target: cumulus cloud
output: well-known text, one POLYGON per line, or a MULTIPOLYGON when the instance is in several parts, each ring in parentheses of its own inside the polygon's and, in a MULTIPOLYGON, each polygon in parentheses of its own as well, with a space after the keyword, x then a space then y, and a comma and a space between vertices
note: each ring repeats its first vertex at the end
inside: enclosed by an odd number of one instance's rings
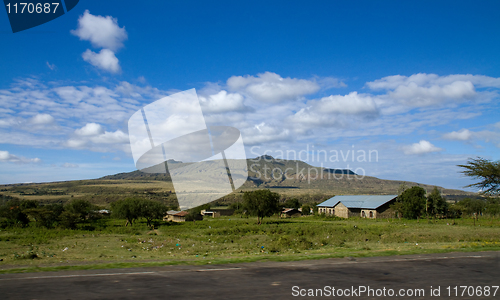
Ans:
POLYGON ((110 132, 106 131, 102 134, 95 136, 91 137, 91 141, 97 144, 120 144, 129 143, 129 136, 120 130, 116 130, 118 131, 110 132))
POLYGON ((86 61, 98 68, 112 73, 116 73, 120 72, 121 68, 120 67, 118 58, 115 56, 114 52, 108 49, 103 49, 98 53, 94 52, 88 49, 82 54, 82 58, 86 61))
POLYGON ((83 148, 88 142, 88 141, 83 139, 79 139, 71 138, 73 139, 69 139, 64 145, 70 148, 77 148, 75 149, 83 148))
POLYGON ((50 124, 54 122, 54 118, 49 114, 38 114, 36 115, 30 119, 30 123, 32 124, 39 125, 45 125, 50 124))
POLYGON ((470 140, 473 135, 473 132, 472 132, 467 129, 461 129, 461 130, 448 133, 444 134, 443 137, 444 139, 453 140, 465 141, 470 140))
POLYGON ((412 83, 416 84, 418 86, 428 86, 437 85, 439 86, 448 85, 458 81, 469 82, 478 87, 493 87, 500 88, 500 78, 496 78, 482 75, 460 74, 457 74, 445 76, 441 76, 434 74, 419 73, 409 76, 410 77, 399 75, 388 76, 365 84, 372 90, 393 90, 400 86, 406 86, 412 83))
POLYGON ((85 126, 76 130, 75 131, 76 134, 80 136, 95 136, 103 133, 104 130, 103 129, 101 125, 96 123, 87 123, 85 126))
POLYGON ((257 100, 270 103, 278 103, 287 100, 295 100, 305 95, 312 94, 318 91, 320 88, 319 84, 310 80, 291 78, 283 78, 278 74, 270 72, 266 72, 257 75, 257 77, 248 75, 246 76, 232 76, 227 81, 227 85, 230 90, 239 92, 249 96, 257 100))
POLYGON ((382 112, 388 114, 405 112, 413 108, 421 108, 441 105, 445 103, 457 104, 466 103, 473 104, 486 103, 499 96, 497 91, 490 88, 500 88, 500 78, 489 77, 481 75, 459 74, 444 76, 433 74, 418 73, 408 77, 400 75, 389 76, 370 82, 366 82, 366 87, 374 91, 386 91, 386 93, 381 95, 377 95, 376 100, 382 112))
POLYGON ((17 156, 12 154, 7 151, 0 151, 0 162, 4 162, 23 163, 40 163, 41 161, 41 159, 37 158, 32 158, 32 159, 20 156, 17 156))
POLYGON ((312 100, 307 103, 307 107, 300 110, 292 116, 287 119, 291 122, 305 125, 309 127, 320 126, 322 127, 335 125, 341 127, 346 125, 354 116, 365 117, 374 117, 379 113, 375 102, 370 95, 363 94, 359 94, 356 92, 352 92, 347 95, 333 95, 316 100, 312 100))
POLYGON ((90 41, 95 48, 106 48, 115 51, 124 46, 123 43, 128 37, 125 27, 119 27, 117 19, 110 16, 102 17, 104 16, 97 16, 90 14, 88 10, 86 10, 83 15, 78 18, 78 28, 75 30, 71 30, 72 34, 78 37, 82 40, 90 41))
POLYGON ((112 131, 114 132, 105 131, 103 127, 99 124, 95 123, 88 123, 83 127, 75 130, 73 137, 69 139, 65 142, 65 146, 78 149, 87 148, 98 151, 110 151, 109 147, 103 147, 104 144, 112 147, 110 148, 116 148, 120 149, 121 145, 129 143, 129 138, 127 134, 120 130, 112 131))
POLYGON ((119 27, 116 19, 109 16, 97 16, 90 14, 87 9, 82 16, 78 19, 78 29, 70 31, 73 35, 77 36, 82 40, 90 41, 95 48, 103 48, 97 53, 88 49, 82 54, 82 58, 87 62, 100 69, 112 73, 117 73, 121 71, 118 58, 115 56, 115 52, 119 49, 123 47, 123 43, 128 37, 127 33, 124 27, 119 27))
POLYGON ((353 115, 360 114, 377 114, 377 109, 376 105, 371 96, 363 94, 359 94, 356 92, 352 92, 347 95, 332 95, 328 97, 323 98, 318 101, 311 101, 307 104, 315 111, 319 113, 332 114, 332 113, 341 114, 349 114, 353 115))
POLYGON ((439 152, 444 150, 435 146, 428 141, 422 139, 419 143, 415 143, 411 145, 403 146, 403 150, 405 154, 412 155, 417 154, 417 155, 434 152, 439 152))
POLYGON ((259 144, 280 142, 291 141, 292 137, 289 130, 285 129, 263 122, 261 123, 250 127, 243 130, 242 134, 244 137, 244 143, 247 145, 255 145, 259 144))
POLYGON ((404 102, 409 105, 414 106, 428 106, 445 101, 446 100, 459 101, 467 99, 472 99, 476 94, 474 86, 470 81, 457 81, 443 86, 434 85, 427 87, 418 86, 416 83, 412 82, 407 85, 400 85, 393 91, 389 92, 389 96, 404 102))
POLYGON ((199 96, 200 103, 204 112, 209 113, 239 112, 248 111, 251 109, 244 105, 244 98, 241 94, 235 93, 229 93, 223 90, 215 94, 204 97, 205 96, 199 96))

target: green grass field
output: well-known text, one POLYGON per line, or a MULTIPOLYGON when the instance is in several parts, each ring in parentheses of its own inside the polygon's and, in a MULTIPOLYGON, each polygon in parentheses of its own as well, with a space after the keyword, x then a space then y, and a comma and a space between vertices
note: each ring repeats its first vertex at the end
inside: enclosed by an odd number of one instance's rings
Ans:
POLYGON ((266 218, 263 225, 256 225, 256 219, 234 216, 186 223, 162 223, 154 230, 148 229, 144 223, 138 222, 132 227, 123 227, 123 220, 104 219, 89 227, 76 230, 40 228, 36 227, 5 229, 0 232, 0 273, 48 270, 81 269, 179 264, 200 264, 246 262, 264 260, 282 261, 287 260, 316 259, 329 257, 394 255, 439 252, 500 250, 500 220, 482 218, 473 226, 473 219, 441 220, 408 220, 388 219, 383 220, 320 218, 314 216, 289 219, 266 218))

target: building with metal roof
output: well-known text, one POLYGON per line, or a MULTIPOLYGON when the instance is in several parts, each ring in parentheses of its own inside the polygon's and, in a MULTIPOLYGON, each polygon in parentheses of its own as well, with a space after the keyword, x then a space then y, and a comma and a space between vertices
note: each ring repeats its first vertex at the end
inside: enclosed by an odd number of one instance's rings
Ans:
POLYGON ((387 218, 393 216, 393 212, 390 206, 396 201, 397 195, 343 195, 341 196, 335 196, 317 205, 319 214, 331 215, 346 218, 358 216, 358 217, 373 218, 387 218))

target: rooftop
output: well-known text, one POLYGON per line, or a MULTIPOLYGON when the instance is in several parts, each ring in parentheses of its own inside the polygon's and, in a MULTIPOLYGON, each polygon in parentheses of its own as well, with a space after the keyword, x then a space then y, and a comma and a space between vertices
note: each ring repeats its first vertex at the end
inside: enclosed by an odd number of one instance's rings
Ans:
POLYGON ((335 196, 317 205, 319 206, 334 207, 340 202, 344 205, 349 208, 354 208, 375 209, 381 206, 397 197, 399 195, 345 195, 341 196, 335 196))

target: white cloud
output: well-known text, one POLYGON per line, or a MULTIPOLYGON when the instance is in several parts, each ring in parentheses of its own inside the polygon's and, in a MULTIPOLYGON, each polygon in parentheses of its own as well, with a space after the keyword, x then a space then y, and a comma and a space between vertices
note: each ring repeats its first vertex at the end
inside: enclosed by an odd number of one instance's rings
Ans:
POLYGON ((110 16, 102 17, 104 16, 97 16, 90 14, 87 9, 82 16, 78 19, 78 28, 75 30, 71 30, 72 34, 79 37, 82 40, 90 41, 95 48, 106 48, 115 51, 122 47, 123 47, 123 41, 127 40, 128 36, 124 27, 120 28, 118 25, 117 19, 110 16))
POLYGON ((406 76, 398 75, 388 76, 365 84, 372 90, 393 90, 402 85, 406 86, 413 83, 419 86, 425 86, 440 85, 438 86, 448 85, 458 81, 469 82, 478 87, 493 87, 500 88, 500 78, 496 78, 482 75, 460 74, 441 76, 434 74, 418 73, 408 77, 406 76))
MULTIPOLYGON (((332 126, 343 127, 352 122, 352 118, 356 116, 364 118, 368 117, 372 118, 378 114, 378 110, 374 101, 370 95, 362 94, 356 92, 352 92, 347 95, 333 95, 317 100, 308 101, 306 108, 303 108, 287 119, 293 124, 300 124, 308 128, 317 127, 322 128, 332 126)), ((297 126, 295 132, 301 132, 305 127, 297 126)))
POLYGON ((87 91, 83 91, 73 86, 65 86, 61 87, 57 87, 53 89, 57 94, 59 97, 70 103, 71 103, 75 104, 79 102, 83 99, 89 97, 90 95, 87 89, 87 91))
POLYGON ((262 122, 262 123, 255 125, 252 127, 244 129, 242 133, 245 145, 254 145, 267 143, 271 144, 274 143, 278 143, 293 140, 289 130, 285 129, 262 122))
POLYGON ((65 147, 66 146, 70 148, 80 148, 84 147, 87 143, 87 141, 82 139, 76 139, 72 138, 74 139, 70 139, 65 143, 65 147))
POLYGON ((283 78, 278 74, 270 72, 266 72, 257 75, 257 77, 248 75, 246 76, 232 76, 227 81, 227 85, 230 90, 239 92, 247 95, 257 100, 270 103, 278 103, 287 100, 295 100, 305 95, 317 92, 320 88, 319 84, 310 80, 291 78, 283 78))
POLYGON ((396 75, 386 77, 370 82, 365 83, 367 88, 376 91, 388 91, 384 94, 374 96, 377 104, 383 114, 395 114, 404 113, 414 108, 419 108, 437 106, 444 104, 458 105, 464 103, 471 105, 482 103, 487 103, 498 97, 498 91, 493 89, 500 89, 500 78, 489 77, 481 75, 459 74, 444 76, 433 74, 420 73, 409 76, 396 75))
POLYGON ((200 103, 202 107, 204 112, 209 113, 237 112, 247 111, 251 109, 244 105, 243 99, 244 99, 242 95, 237 93, 229 93, 223 90, 213 95, 210 95, 205 97, 199 96, 200 103))
POLYGON ((79 129, 75 130, 75 133, 80 136, 95 136, 103 133, 104 130, 103 129, 101 125, 96 123, 87 123, 85 126, 79 129))
POLYGON ((54 122, 54 118, 49 114, 38 114, 36 115, 30 119, 30 123, 32 124, 39 125, 43 125, 50 124, 54 122))
POLYGON ((114 132, 110 132, 106 131, 102 134, 90 138, 92 142, 96 143, 97 144, 120 144, 129 143, 129 136, 120 130, 118 130, 114 132))
POLYGON ((455 101, 459 101, 473 98, 476 94, 474 86, 470 81, 458 81, 442 86, 434 85, 427 87, 418 86, 416 83, 412 82, 407 85, 399 85, 394 91, 389 92, 389 96, 403 102, 408 105, 420 107, 433 105, 448 100, 455 101))
POLYGON ((468 140, 473 136, 473 132, 472 132, 467 129, 461 129, 461 130, 448 133, 444 134, 443 137, 444 139, 453 140, 467 141, 468 140))
POLYGON ((41 159, 37 158, 31 158, 33 159, 22 157, 20 157, 12 154, 7 151, 0 151, 0 162, 4 162, 23 163, 40 163, 41 161, 41 159))
POLYGON ((103 49, 98 53, 93 52, 89 48, 82 54, 82 58, 94 66, 98 68, 112 73, 116 73, 120 72, 121 68, 120 67, 118 58, 115 56, 114 52, 108 49, 103 49))
POLYGON ((85 148, 95 151, 104 152, 115 150, 123 150, 123 145, 129 143, 129 138, 127 134, 120 130, 117 130, 113 132, 105 131, 101 125, 96 123, 88 123, 83 127, 75 130, 74 135, 63 144, 70 148, 80 149, 85 148))
POLYGON ((421 140, 419 143, 415 143, 411 145, 404 146, 403 149, 404 153, 410 155, 417 154, 417 155, 434 152, 439 152, 444 150, 435 146, 429 142, 425 140, 421 140))
POLYGON ((323 98, 318 101, 311 101, 307 103, 310 105, 311 109, 319 113, 330 114, 348 114, 352 115, 361 114, 377 114, 377 109, 376 105, 371 96, 363 94, 359 94, 356 92, 352 92, 347 95, 332 95, 328 97, 323 98))

